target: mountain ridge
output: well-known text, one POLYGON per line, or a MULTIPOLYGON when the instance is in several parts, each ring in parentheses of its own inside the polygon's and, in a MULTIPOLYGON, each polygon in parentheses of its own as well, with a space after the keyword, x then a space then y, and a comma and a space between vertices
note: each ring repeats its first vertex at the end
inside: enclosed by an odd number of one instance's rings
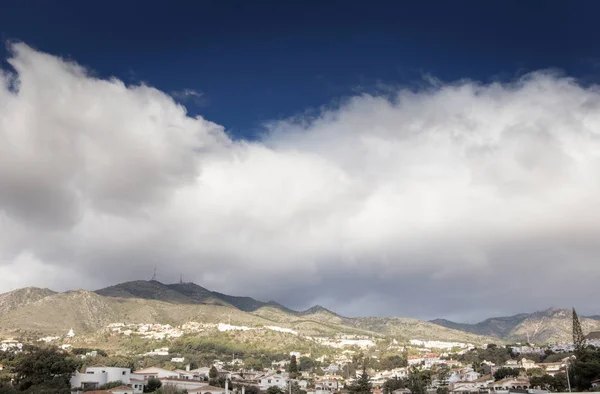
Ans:
MULTIPOLYGON (((459 323, 444 319, 435 319, 428 322, 448 328, 469 332, 478 335, 484 335, 511 341, 542 342, 568 342, 571 334, 572 310, 556 307, 551 307, 544 310, 530 313, 522 313, 509 316, 489 318, 477 323, 459 323)), ((584 330, 588 332, 600 330, 600 320, 595 316, 580 316, 584 330)))
MULTIPOLYGON (((515 341, 522 342, 566 342, 570 339, 571 310, 553 307, 542 311, 490 318, 474 324, 459 323, 444 319, 436 319, 429 321, 400 317, 344 317, 320 305, 316 305, 303 311, 296 311, 274 301, 262 302, 251 297, 233 296, 210 290, 191 282, 166 284, 153 280, 138 280, 117 284, 93 291, 73 290, 60 293, 47 289, 31 287, 16 290, 0 295, 0 311, 3 315, 0 330, 54 333, 73 327, 85 332, 91 332, 105 328, 107 324, 118 322, 142 323, 153 322, 178 325, 191 321, 214 323, 229 321, 233 324, 256 326, 277 325, 299 331, 307 335, 331 335, 337 333, 350 333, 383 337, 452 341, 478 343, 515 341)), ((585 333, 600 330, 599 316, 581 317, 585 333)))
POLYGON ((18 290, 0 295, 0 299, 11 299, 11 307, 0 322, 0 332, 9 333, 48 335, 63 335, 72 327, 76 332, 87 333, 102 332, 111 323, 139 324, 146 323, 157 323, 177 326, 190 322, 214 324, 228 322, 233 325, 258 327, 277 326, 290 329, 306 337, 334 336, 340 334, 364 335, 374 338, 381 338, 389 336, 402 340, 413 338, 481 343, 487 343, 496 339, 441 327, 430 323, 408 318, 385 319, 385 323, 378 323, 379 318, 350 318, 341 316, 319 305, 314 306, 303 311, 295 311, 276 302, 262 302, 249 297, 231 296, 211 291, 193 283, 164 284, 157 281, 129 281, 93 291, 75 290, 58 293, 43 289, 18 290), (23 294, 37 294, 32 298, 23 294))

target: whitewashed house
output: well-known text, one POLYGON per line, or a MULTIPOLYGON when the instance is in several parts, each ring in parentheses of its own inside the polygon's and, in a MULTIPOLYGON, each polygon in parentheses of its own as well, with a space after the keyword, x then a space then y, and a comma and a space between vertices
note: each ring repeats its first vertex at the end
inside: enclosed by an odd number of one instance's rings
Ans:
POLYGON ((280 374, 271 374, 260 378, 259 383, 259 387, 261 390, 265 390, 271 387, 275 386, 284 389, 288 386, 288 377, 280 374))
POLYGON ((94 367, 87 367, 84 373, 76 371, 75 374, 70 381, 72 388, 95 389, 109 382, 114 382, 119 381, 128 386, 131 382, 131 370, 128 368, 122 368, 99 366, 94 367))

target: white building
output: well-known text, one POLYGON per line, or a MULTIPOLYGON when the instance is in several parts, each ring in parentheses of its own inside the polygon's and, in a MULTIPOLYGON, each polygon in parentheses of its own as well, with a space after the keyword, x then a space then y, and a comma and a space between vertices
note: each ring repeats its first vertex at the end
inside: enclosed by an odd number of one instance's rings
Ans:
POLYGON ((155 367, 150 367, 140 370, 136 370, 133 374, 135 378, 140 379, 146 380, 150 378, 156 378, 161 379, 166 378, 179 379, 179 373, 169 370, 161 368, 155 367))
MULTIPOLYGON (((70 381, 72 388, 95 389, 110 382, 120 381, 125 385, 131 384, 131 370, 127 368, 108 367, 102 366, 97 366, 95 367, 90 367, 86 368, 85 372, 81 373, 77 371, 70 381)), ((139 391, 134 391, 140 394, 143 390, 143 384, 140 384, 139 391)))
POLYGON ((274 374, 272 375, 268 375, 260 378, 259 383, 259 388, 264 391, 270 387, 275 386, 283 389, 287 388, 288 380, 287 376, 279 374, 274 374))

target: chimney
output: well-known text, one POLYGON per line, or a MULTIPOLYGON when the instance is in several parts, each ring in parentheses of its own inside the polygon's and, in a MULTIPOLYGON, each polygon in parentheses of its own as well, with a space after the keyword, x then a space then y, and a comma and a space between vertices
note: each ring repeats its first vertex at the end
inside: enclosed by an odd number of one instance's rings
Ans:
POLYGON ((189 372, 190 370, 190 366, 189 362, 186 366, 186 371, 189 372))
POLYGON ((242 389, 241 393, 244 394, 245 394, 245 387, 246 386, 242 385, 242 389))
POLYGON ((225 394, 229 394, 228 381, 228 379, 226 379, 225 382, 225 394))

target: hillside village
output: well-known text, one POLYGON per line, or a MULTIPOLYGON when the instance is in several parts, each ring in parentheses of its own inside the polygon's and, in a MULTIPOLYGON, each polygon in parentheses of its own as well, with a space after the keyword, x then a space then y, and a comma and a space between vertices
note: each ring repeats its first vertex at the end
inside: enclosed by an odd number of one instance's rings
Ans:
MULTIPOLYGON (((466 343, 412 339, 403 343, 393 340, 387 343, 387 352, 373 351, 381 345, 370 339, 345 335, 335 338, 310 338, 332 348, 332 353, 315 358, 313 354, 293 351, 273 360, 269 365, 259 364, 251 357, 235 356, 211 360, 204 365, 199 365, 187 355, 166 346, 135 355, 138 362, 134 368, 114 365, 116 360, 101 350, 82 351, 71 344, 76 342, 77 335, 72 329, 62 336, 37 338, 37 342, 43 346, 56 346, 79 362, 81 366, 70 378, 72 393, 82 392, 124 394, 144 393, 154 381, 181 392, 210 394, 257 393, 281 394, 287 392, 298 394, 347 394, 364 373, 368 376, 372 394, 402 394, 416 391, 410 382, 420 375, 425 387, 423 393, 504 393, 515 390, 540 392, 566 389, 566 375, 569 364, 573 360, 574 343, 545 345, 521 344, 504 345, 492 344, 478 346, 466 343)), ((105 328, 114 335, 135 336, 148 340, 161 340, 209 330, 227 331, 269 330, 278 331, 276 327, 253 328, 221 324, 207 324, 191 323, 176 327, 158 324, 136 324, 112 323, 105 328)), ((21 353, 29 345, 14 339, 4 339, 0 348, 4 356, 21 353)), ((586 345, 592 348, 600 348, 600 332, 593 332, 586 336, 586 345)), ((600 380, 591 381, 592 388, 599 387, 600 380)), ((287 335, 298 335, 282 329, 287 335)))
MULTIPOLYGON (((0 307, 5 317, 0 323, 0 363, 6 366, 0 373, 0 384, 11 385, 20 379, 13 371, 16 360, 56 350, 54 358, 68 360, 69 367, 64 376, 68 392, 130 393, 156 392, 156 381, 178 391, 218 394, 239 393, 296 394, 398 394, 492 393, 512 390, 565 391, 569 384, 567 378, 570 365, 575 365, 579 346, 572 340, 573 312, 555 308, 546 311, 488 320, 477 324, 454 327, 452 322, 426 322, 408 318, 345 318, 319 306, 297 312, 273 302, 265 303, 246 297, 236 297, 210 291, 192 283, 165 285, 156 281, 134 281, 91 292, 81 290, 59 293, 45 289, 27 288, 0 295, 0 307), (523 342, 522 337, 537 339, 523 342)), ((594 356, 590 375, 584 383, 588 389, 596 388, 600 375, 600 358, 593 349, 600 348, 600 320, 582 317, 578 324, 587 335, 583 340, 594 356)))

